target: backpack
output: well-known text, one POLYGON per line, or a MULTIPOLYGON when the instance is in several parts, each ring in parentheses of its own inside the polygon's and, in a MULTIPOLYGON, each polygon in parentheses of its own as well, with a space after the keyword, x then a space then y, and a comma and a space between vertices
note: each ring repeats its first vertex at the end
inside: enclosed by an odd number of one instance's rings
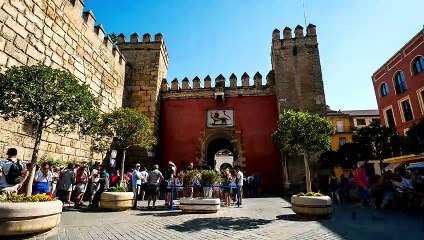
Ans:
POLYGON ((23 173, 24 168, 23 167, 19 160, 17 162, 13 162, 11 159, 7 159, 12 163, 9 170, 8 174, 5 176, 7 184, 17 184, 21 182, 22 181, 23 173))

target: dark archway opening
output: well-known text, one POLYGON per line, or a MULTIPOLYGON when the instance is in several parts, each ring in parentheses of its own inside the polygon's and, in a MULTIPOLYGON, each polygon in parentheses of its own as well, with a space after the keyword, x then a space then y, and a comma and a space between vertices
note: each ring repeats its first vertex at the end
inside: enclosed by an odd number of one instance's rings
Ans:
MULTIPOLYGON (((216 155, 220 155, 222 156, 225 154, 230 157, 230 156, 233 157, 234 153, 234 148, 232 144, 229 139, 223 138, 217 138, 212 141, 209 144, 207 148, 207 165, 211 167, 211 169, 216 169, 214 168, 219 167, 221 166, 216 166, 216 162, 215 159, 216 155)), ((234 161, 231 161, 230 165, 232 165, 234 161)))

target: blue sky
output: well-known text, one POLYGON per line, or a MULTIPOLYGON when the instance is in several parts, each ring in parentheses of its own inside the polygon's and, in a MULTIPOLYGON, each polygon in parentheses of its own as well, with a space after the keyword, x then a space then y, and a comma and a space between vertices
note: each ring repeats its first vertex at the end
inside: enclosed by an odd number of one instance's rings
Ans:
POLYGON ((98 22, 104 25, 106 32, 124 33, 128 39, 130 34, 137 32, 140 36, 148 31, 152 35, 162 32, 170 55, 169 63, 168 82, 177 77, 180 81, 187 76, 191 81, 196 75, 202 79, 209 74, 213 79, 221 73, 227 78, 234 72, 239 78, 245 70, 251 77, 259 70, 264 76, 271 68, 270 51, 272 32, 275 28, 282 30, 286 25, 293 29, 298 24, 304 25, 303 2, 306 7, 307 21, 316 25, 320 50, 322 67, 327 103, 333 110, 368 109, 377 107, 371 79, 373 72, 378 68, 422 28, 423 22, 424 0, 346 0, 318 1, 306 0, 302 1, 288 0, 121 0, 117 1, 105 0, 85 0, 86 9, 92 9, 98 22))

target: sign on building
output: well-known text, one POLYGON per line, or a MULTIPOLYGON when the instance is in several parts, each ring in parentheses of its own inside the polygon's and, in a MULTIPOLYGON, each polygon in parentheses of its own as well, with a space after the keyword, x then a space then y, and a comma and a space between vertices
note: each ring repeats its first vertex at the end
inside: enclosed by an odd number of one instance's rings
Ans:
POLYGON ((213 128, 216 127, 233 127, 234 125, 234 114, 233 110, 208 110, 207 113, 207 127, 213 128))

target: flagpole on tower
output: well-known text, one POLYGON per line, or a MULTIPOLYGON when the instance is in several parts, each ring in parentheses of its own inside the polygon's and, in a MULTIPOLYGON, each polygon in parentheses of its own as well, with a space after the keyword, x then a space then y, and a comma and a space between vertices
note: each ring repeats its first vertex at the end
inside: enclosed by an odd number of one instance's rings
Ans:
POLYGON ((305 28, 307 27, 307 23, 306 10, 305 3, 303 3, 304 18, 305 28))

